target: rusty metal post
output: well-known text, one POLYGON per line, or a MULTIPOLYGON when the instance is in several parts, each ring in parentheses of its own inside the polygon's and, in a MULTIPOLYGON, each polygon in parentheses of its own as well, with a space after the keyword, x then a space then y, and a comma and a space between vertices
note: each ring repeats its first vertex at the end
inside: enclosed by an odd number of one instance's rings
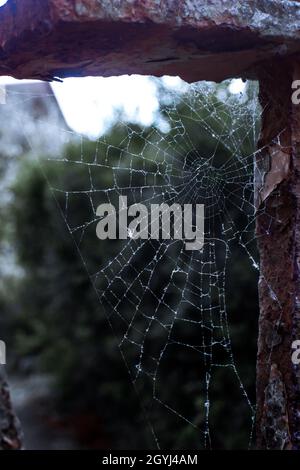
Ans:
POLYGON ((271 449, 300 449, 300 367, 292 363, 292 342, 300 337, 300 105, 292 104, 292 81, 300 76, 292 62, 283 60, 265 64, 259 73, 260 81, 260 100, 262 107, 262 128, 259 144, 260 152, 256 160, 256 170, 257 238, 260 257, 260 268, 259 291, 260 308, 257 371, 257 410, 256 423, 257 447, 271 449))

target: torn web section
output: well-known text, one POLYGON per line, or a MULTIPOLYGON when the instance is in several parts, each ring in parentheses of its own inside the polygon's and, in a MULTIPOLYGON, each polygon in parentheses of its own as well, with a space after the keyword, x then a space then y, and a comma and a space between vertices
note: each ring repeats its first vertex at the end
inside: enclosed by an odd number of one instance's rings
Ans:
POLYGON ((235 288, 228 290, 228 267, 241 256, 246 257, 250 268, 255 262, 253 183, 253 160, 258 132, 256 91, 254 84, 248 84, 247 94, 239 98, 228 94, 227 85, 196 84, 186 87, 184 92, 161 89, 161 117, 166 126, 141 127, 138 123, 119 122, 106 134, 93 141, 79 135, 79 142, 66 147, 60 156, 41 162, 52 191, 93 283, 100 302, 118 339, 120 349, 133 383, 138 391, 158 444, 162 447, 208 448, 221 446, 226 432, 237 436, 233 442, 237 445, 247 447, 252 428, 254 411, 244 379, 239 371, 239 358, 234 356, 233 330, 238 338, 238 327, 243 321, 241 311, 235 325, 230 325, 230 309, 235 288), (126 197, 127 206, 143 203, 150 215, 152 204, 204 204, 205 232, 203 250, 187 250, 184 239, 153 239, 149 229, 147 239, 133 238, 129 229, 124 239, 99 240, 95 232, 100 219, 97 215, 98 206, 105 203, 115 208, 118 221, 120 214, 120 197, 126 197), (168 429, 178 428, 178 442, 170 441, 168 429))

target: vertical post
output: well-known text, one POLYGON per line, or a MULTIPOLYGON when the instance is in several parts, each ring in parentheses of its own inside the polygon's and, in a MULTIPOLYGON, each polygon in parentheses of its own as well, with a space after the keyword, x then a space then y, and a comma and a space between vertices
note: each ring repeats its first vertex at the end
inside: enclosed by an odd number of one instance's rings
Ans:
POLYGON ((297 78, 297 71, 292 62, 278 60, 267 64, 260 71, 260 102, 262 106, 262 126, 259 144, 260 151, 256 158, 255 181, 256 190, 257 222, 256 228, 260 262, 259 295, 260 307, 257 370, 257 408, 256 425, 257 447, 268 449, 300 449, 300 366, 292 363, 292 342, 300 338, 300 105, 292 104, 292 81, 297 78))

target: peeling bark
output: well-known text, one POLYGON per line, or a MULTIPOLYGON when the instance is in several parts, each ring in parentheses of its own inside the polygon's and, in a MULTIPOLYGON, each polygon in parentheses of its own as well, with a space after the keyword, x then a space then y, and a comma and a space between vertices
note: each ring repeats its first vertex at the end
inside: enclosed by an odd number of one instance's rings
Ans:
POLYGON ((260 72, 260 99, 263 110, 261 136, 259 144, 261 151, 257 157, 256 164, 257 237, 260 256, 260 269, 259 290, 260 310, 257 367, 257 444, 258 448, 277 449, 300 449, 300 368, 292 363, 292 342, 296 339, 300 339, 300 171, 300 106, 293 105, 291 99, 292 92, 291 83, 298 77, 292 62, 284 61, 268 62, 260 72))

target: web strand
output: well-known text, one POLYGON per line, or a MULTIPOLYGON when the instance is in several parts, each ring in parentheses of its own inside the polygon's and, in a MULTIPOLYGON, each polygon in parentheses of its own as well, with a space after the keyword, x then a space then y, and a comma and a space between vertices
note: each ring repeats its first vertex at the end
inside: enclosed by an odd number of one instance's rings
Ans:
MULTIPOLYGON (((49 158, 50 165, 67 169, 70 178, 54 181, 47 169, 43 169, 49 185, 84 264, 100 302, 118 339, 119 347, 134 386, 178 418, 198 431, 203 448, 212 447, 213 430, 210 423, 211 395, 216 374, 220 370, 231 370, 253 423, 255 408, 241 379, 233 352, 227 303, 227 266, 234 246, 238 245, 245 250, 254 268, 257 268, 254 231, 255 213, 253 198, 253 157, 256 150, 258 105, 254 91, 248 98, 248 103, 238 103, 234 97, 228 97, 224 100, 215 98, 215 91, 193 84, 182 94, 168 90, 168 104, 163 106, 162 112, 170 127, 169 132, 164 132, 156 126, 143 128, 120 120, 110 134, 102 136, 93 143, 93 154, 85 152, 86 138, 79 136, 80 145, 76 155, 62 155, 49 158), (152 204, 204 204, 205 210, 204 246, 202 251, 186 251, 183 240, 128 239, 112 243, 109 257, 102 256, 102 264, 96 265, 91 259, 88 244, 91 237, 96 237, 97 207, 100 203, 117 204, 119 196, 127 196, 128 204, 141 203, 148 207, 152 204), (164 375, 169 364, 169 356, 175 357, 181 350, 190 351, 192 357, 198 357, 199 377, 199 401, 188 416, 164 398, 164 375), (76 201, 84 199, 88 210, 84 220, 76 220, 76 201), (78 170, 84 176, 80 182, 74 182, 78 170)), ((107 249, 109 241, 99 242, 99 252, 107 249)), ((161 438, 151 423, 157 446, 161 438)), ((178 387, 184 387, 178 376, 178 387)), ((147 411, 148 420, 152 421, 151 413, 147 411)))

